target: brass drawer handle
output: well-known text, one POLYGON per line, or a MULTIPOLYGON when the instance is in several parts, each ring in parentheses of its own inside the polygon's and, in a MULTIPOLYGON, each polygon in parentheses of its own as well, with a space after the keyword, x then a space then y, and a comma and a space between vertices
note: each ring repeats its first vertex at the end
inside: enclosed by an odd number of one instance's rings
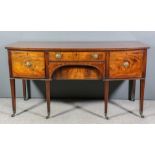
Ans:
POLYGON ((62 58, 62 54, 60 53, 56 53, 55 58, 57 59, 61 59, 62 58))
POLYGON ((124 67, 127 68, 129 67, 129 62, 128 61, 124 61, 123 64, 124 67))
POLYGON ((98 59, 99 55, 97 53, 93 53, 92 56, 92 58, 97 59, 98 59))
POLYGON ((25 64, 25 66, 30 68, 31 66, 32 68, 32 62, 28 61, 26 61, 25 64))

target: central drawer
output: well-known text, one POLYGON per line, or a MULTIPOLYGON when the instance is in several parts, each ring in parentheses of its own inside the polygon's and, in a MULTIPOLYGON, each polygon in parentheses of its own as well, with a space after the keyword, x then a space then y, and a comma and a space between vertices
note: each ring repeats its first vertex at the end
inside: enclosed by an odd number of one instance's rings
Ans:
POLYGON ((53 51, 49 52, 49 61, 105 61, 105 53, 103 52, 94 52, 96 51, 92 52, 94 51, 88 52, 89 51, 75 52, 62 52, 56 51, 52 52, 53 51))

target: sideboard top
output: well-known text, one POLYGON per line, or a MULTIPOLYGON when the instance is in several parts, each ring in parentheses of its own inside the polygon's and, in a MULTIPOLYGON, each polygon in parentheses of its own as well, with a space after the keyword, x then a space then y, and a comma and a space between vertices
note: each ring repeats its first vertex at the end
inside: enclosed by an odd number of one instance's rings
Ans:
POLYGON ((85 42, 17 42, 6 46, 5 48, 11 50, 44 50, 61 49, 95 49, 108 50, 131 49, 145 49, 149 48, 149 46, 145 44, 140 42, 130 41, 121 41, 113 42, 115 41, 109 42, 87 42, 83 41, 85 42))

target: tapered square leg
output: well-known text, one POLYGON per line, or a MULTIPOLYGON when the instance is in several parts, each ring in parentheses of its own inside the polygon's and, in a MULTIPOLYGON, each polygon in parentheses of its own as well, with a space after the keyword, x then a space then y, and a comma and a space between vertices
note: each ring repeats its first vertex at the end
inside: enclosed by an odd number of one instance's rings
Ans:
POLYGON ((135 94, 136 84, 136 80, 129 80, 129 100, 134 101, 135 101, 135 94))
POLYGON ((45 82, 46 88, 46 94, 47 108, 47 115, 46 119, 48 119, 50 116, 50 80, 46 80, 45 82))
POLYGON ((143 112, 144 102, 144 97, 145 83, 145 79, 141 79, 140 82, 140 105, 139 110, 141 118, 144 118, 143 112))
POLYGON ((109 119, 107 115, 108 105, 109 91, 109 81, 104 81, 104 95, 105 109, 104 108, 105 118, 108 119, 109 119))
POLYGON ((16 113, 16 97, 15 84, 15 79, 10 79, 11 95, 12 97, 12 105, 13 115, 12 113, 11 117, 14 117, 16 113))

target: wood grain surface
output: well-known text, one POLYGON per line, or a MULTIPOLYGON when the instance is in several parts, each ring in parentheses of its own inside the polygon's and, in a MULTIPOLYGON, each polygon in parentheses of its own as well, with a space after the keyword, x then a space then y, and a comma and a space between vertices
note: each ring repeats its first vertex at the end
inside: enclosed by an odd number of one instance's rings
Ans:
POLYGON ((45 76, 45 66, 44 53, 42 52, 30 52, 24 51, 20 52, 14 51, 12 52, 11 53, 12 69, 12 76, 15 77, 19 77, 36 78, 44 78, 45 76))
POLYGON ((54 62, 49 64, 49 78, 59 79, 72 79, 72 80, 76 79, 83 80, 81 79, 90 80, 103 79, 105 75, 105 66, 103 62, 85 62, 81 63, 65 62, 54 62))
POLYGON ((109 78, 138 78, 142 77, 143 69, 143 56, 144 52, 137 50, 139 51, 133 51, 135 52, 130 51, 126 52, 112 52, 110 53, 109 68, 109 78), (127 61, 128 65, 126 68, 124 65, 127 61))
POLYGON ((95 52, 97 51, 91 52, 62 52, 56 51, 58 52, 49 52, 49 60, 52 61, 105 61, 105 52, 95 52), (61 55, 61 58, 57 58, 57 54, 61 55))
POLYGON ((140 42, 132 41, 106 41, 102 42, 98 41, 94 42, 95 41, 89 42, 86 41, 82 42, 34 42, 30 41, 32 42, 17 42, 6 46, 6 49, 23 50, 42 50, 47 51, 45 50, 62 49, 77 49, 75 50, 82 49, 91 49, 93 52, 93 49, 104 50, 118 50, 123 49, 121 50, 134 49, 145 49, 150 47, 146 44, 140 42))

